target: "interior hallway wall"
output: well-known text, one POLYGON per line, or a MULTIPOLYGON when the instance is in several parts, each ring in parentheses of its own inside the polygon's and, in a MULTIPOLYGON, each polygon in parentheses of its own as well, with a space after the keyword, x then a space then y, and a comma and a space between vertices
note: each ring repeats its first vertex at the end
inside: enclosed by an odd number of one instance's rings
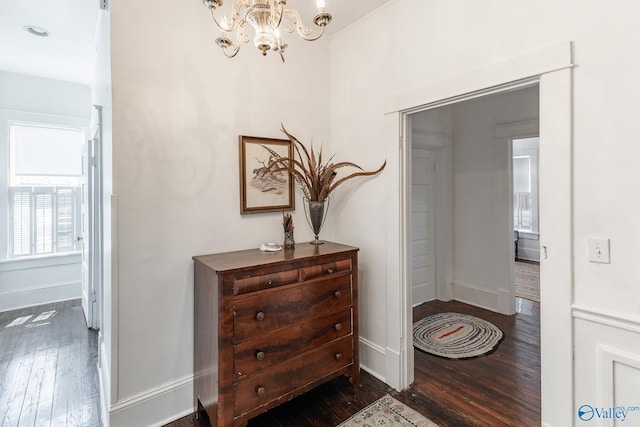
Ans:
MULTIPOLYGON (((327 39, 309 43, 288 36, 287 63, 272 53, 264 58, 251 42, 243 45, 236 58, 227 59, 214 42, 219 33, 202 3, 141 0, 134 2, 111 2, 111 72, 113 92, 113 196, 116 201, 111 220, 115 242, 112 263, 113 302, 112 385, 111 420, 112 426, 153 424, 174 419, 193 410, 193 255, 260 247, 262 241, 282 242, 282 213, 240 215, 238 135, 283 138, 281 124, 304 142, 324 143, 329 153, 329 56, 327 39)), ((295 241, 304 242, 312 238, 305 221, 299 193, 296 189, 295 241)), ((332 235, 323 231, 323 238, 332 239, 332 235)))
POLYGON ((512 235, 511 226, 512 206, 510 196, 509 178, 510 150, 508 141, 496 138, 496 126, 537 119, 539 115, 538 88, 533 87, 497 95, 491 95, 453 105, 453 125, 454 227, 452 292, 454 299, 507 314, 510 305, 506 303, 511 294, 510 265, 513 255, 513 246, 504 246, 505 234, 512 235))
MULTIPOLYGON (((600 391, 621 388, 616 396, 621 396, 640 380, 640 368, 626 368, 626 379, 598 377, 597 371, 610 369, 615 364, 597 357, 604 345, 616 348, 617 367, 627 352, 639 359, 640 303, 638 296, 640 272, 637 268, 636 236, 640 234, 640 199, 629 197, 640 184, 636 163, 640 155, 640 145, 635 142, 640 136, 640 102, 634 90, 640 70, 640 4, 633 0, 602 3, 594 0, 544 0, 533 3, 499 0, 491 2, 433 0, 426 2, 395 0, 332 39, 331 86, 332 141, 342 141, 345 154, 366 164, 376 163, 381 156, 397 152, 396 144, 385 137, 385 103, 389 97, 506 59, 515 57, 565 41, 571 41, 573 48, 573 86, 572 215, 573 281, 552 284, 546 291, 549 299, 556 291, 571 289, 573 293, 572 311, 576 326, 574 330, 575 354, 555 354, 552 348, 541 350, 562 358, 575 359, 574 383, 558 388, 576 390, 573 412, 557 408, 568 396, 554 394, 552 386, 542 400, 548 404, 543 422, 557 427, 580 422, 577 409, 583 404, 635 403, 600 391), (586 248, 587 237, 606 237, 611 241, 611 264, 588 263, 586 248)), ((362 249, 361 260, 368 268, 366 285, 361 291, 368 308, 361 320, 367 344, 362 357, 381 378, 387 376, 387 338, 399 325, 384 323, 387 277, 400 277, 388 272, 387 253, 392 250, 383 233, 375 232, 387 228, 383 200, 399 183, 398 157, 392 157, 382 179, 367 182, 367 191, 354 194, 345 205, 338 234, 362 249)), ((554 334, 553 325, 545 325, 543 312, 543 333, 554 334)), ((543 383, 553 385, 556 378, 543 378, 543 383)))

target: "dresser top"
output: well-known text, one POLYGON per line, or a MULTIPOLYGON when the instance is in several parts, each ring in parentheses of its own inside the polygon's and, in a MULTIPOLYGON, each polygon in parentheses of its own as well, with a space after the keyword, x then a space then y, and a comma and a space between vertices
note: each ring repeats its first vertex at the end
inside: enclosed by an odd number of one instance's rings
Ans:
POLYGON ((226 271, 247 268, 247 267, 258 266, 304 259, 320 256, 325 256, 359 250, 358 248, 331 242, 325 242, 321 245, 315 245, 305 242, 296 244, 294 248, 285 248, 276 252, 268 252, 254 249, 198 256, 194 256, 192 260, 201 262, 216 271, 226 271))

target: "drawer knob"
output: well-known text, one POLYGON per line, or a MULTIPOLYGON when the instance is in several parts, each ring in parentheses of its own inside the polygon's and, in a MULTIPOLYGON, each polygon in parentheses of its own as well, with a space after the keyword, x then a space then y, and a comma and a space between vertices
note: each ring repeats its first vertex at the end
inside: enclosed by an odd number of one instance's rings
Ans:
POLYGON ((264 320, 265 316, 263 312, 261 311, 256 314, 256 320, 260 321, 264 320))
POLYGON ((341 292, 339 291, 335 291, 334 294, 335 298, 338 298, 338 300, 341 296, 341 292))
POLYGON ((264 387, 260 386, 259 385, 256 391, 258 396, 262 396, 266 393, 266 389, 264 387))
POLYGON ((335 271, 335 270, 331 268, 327 270, 328 275, 329 274, 333 274, 335 271))
POLYGON ((262 361, 264 359, 265 355, 266 354, 262 351, 258 351, 256 354, 256 358, 258 361, 262 361))
POLYGON ((337 323, 336 325, 335 323, 335 327, 334 325, 336 331, 340 331, 342 330, 342 326, 341 323, 337 323))
POLYGON ((270 278, 267 283, 268 285, 272 285, 273 283, 273 282, 270 278))
POLYGON ((338 361, 342 360, 343 356, 342 353, 336 353, 335 355, 335 359, 338 361))

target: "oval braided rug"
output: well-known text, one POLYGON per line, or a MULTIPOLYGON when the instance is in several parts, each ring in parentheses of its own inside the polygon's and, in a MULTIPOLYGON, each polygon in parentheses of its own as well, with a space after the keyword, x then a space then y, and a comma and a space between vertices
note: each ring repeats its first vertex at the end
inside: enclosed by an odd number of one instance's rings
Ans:
POLYGON ((495 350, 504 337, 503 332, 492 323, 474 316, 458 313, 446 312, 432 315, 414 323, 413 330, 413 341, 416 348, 441 357, 452 359, 466 359, 485 355, 495 350))

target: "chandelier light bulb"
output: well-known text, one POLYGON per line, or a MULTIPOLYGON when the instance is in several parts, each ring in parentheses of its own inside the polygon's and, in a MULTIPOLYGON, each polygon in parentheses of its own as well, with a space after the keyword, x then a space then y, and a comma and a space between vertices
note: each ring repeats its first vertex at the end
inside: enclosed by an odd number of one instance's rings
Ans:
POLYGON ((242 43, 247 43, 253 34, 254 46, 265 56, 269 50, 278 51, 284 63, 283 51, 288 45, 281 40, 280 26, 290 33, 296 32, 303 40, 312 41, 319 39, 324 33, 326 26, 332 21, 332 16, 325 12, 325 0, 316 0, 317 14, 311 18, 316 27, 315 31, 308 26, 304 25, 297 10, 286 8, 288 0, 232 0, 232 4, 228 11, 222 11, 223 5, 223 0, 202 0, 204 5, 209 9, 215 24, 221 30, 220 37, 215 40, 216 44, 222 49, 224 54, 230 58, 234 57, 238 52, 242 43), (248 29, 249 33, 245 34, 248 29))

